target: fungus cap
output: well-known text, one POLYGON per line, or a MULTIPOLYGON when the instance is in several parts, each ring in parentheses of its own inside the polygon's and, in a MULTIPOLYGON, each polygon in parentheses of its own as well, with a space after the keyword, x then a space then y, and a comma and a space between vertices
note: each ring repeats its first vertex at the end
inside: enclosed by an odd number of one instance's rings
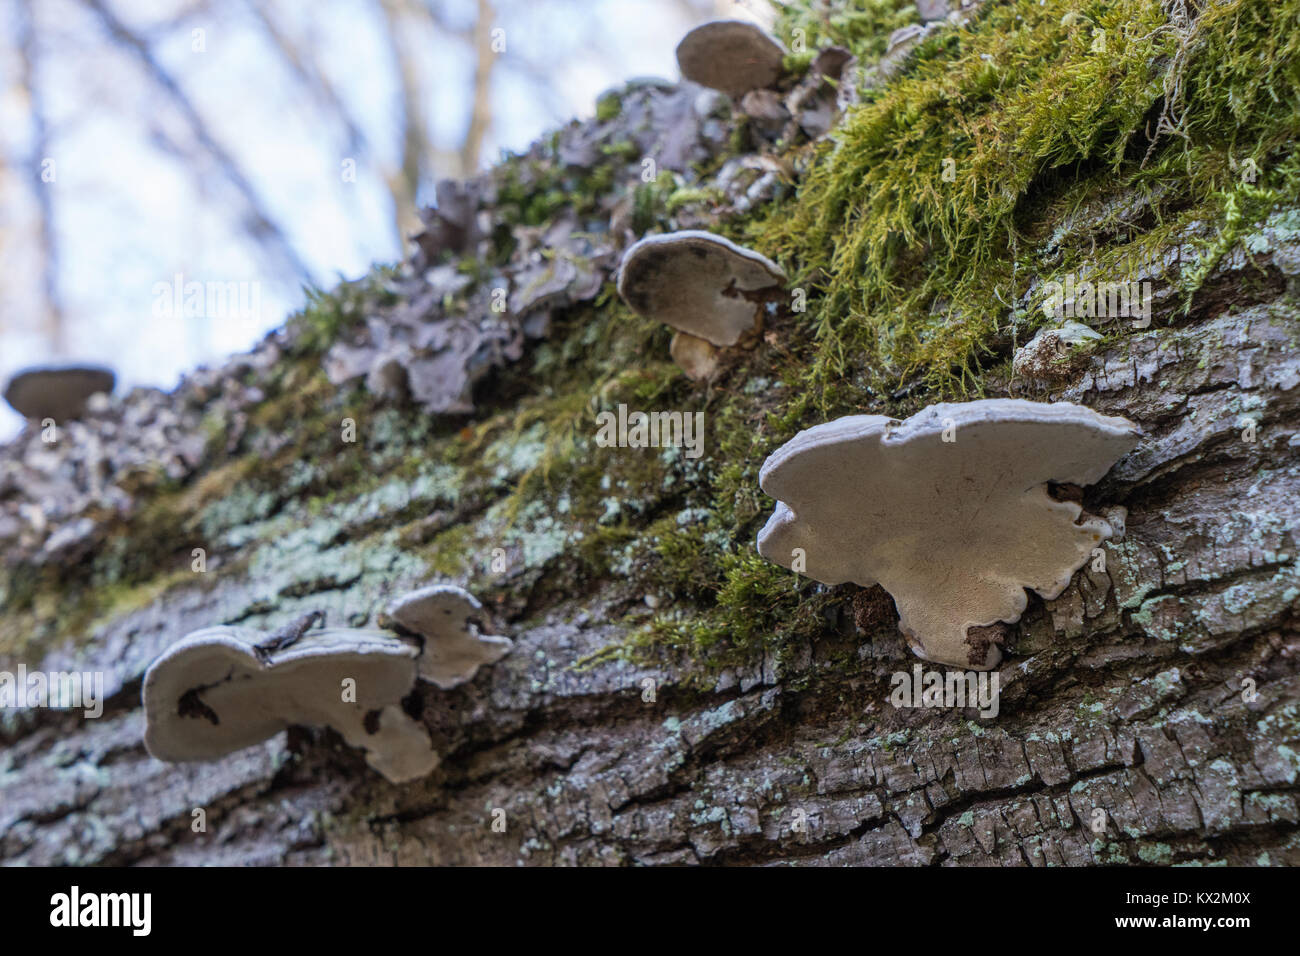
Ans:
POLYGON ((40 421, 50 417, 59 423, 77 417, 83 412, 90 397, 98 393, 111 393, 116 383, 115 375, 110 369, 97 366, 68 365, 39 367, 24 370, 17 373, 10 379, 5 389, 4 398, 13 408, 28 419, 40 421))
POLYGON ((618 292, 634 311, 719 346, 733 346, 747 333, 761 329, 763 304, 743 293, 758 293, 780 286, 787 278, 778 265, 760 254, 741 247, 720 236, 705 231, 689 230, 643 238, 626 251, 619 270, 618 292))
POLYGON ((260 655, 254 645, 266 635, 250 629, 224 626, 196 631, 171 646, 152 663, 145 676, 143 694, 146 719, 145 746, 151 755, 167 762, 188 762, 214 759, 259 743, 291 725, 328 726, 338 731, 348 744, 365 750, 367 763, 395 784, 429 774, 439 763, 426 730, 402 711, 399 703, 415 687, 417 648, 385 632, 353 629, 328 629, 307 633, 290 646, 269 655, 260 655), (355 700, 345 699, 343 680, 355 680, 355 700))
POLYGON ((688 32, 676 48, 676 55, 683 78, 739 97, 750 90, 769 87, 779 79, 783 70, 785 50, 779 43, 756 24, 744 20, 724 19, 704 23, 688 32))
POLYGON ((902 422, 876 415, 848 416, 801 432, 770 456, 760 470, 760 486, 779 503, 758 537, 759 554, 788 568, 795 563, 794 549, 801 548, 807 576, 826 584, 882 585, 896 600, 902 629, 918 656, 941 663, 985 670, 997 665, 1001 653, 994 644, 968 639, 968 629, 1018 620, 1027 605, 1027 587, 1049 599, 1057 596, 1112 529, 1102 518, 1083 516, 1079 503, 1054 499, 1048 483, 1093 484, 1136 443, 1138 432, 1133 423, 1070 404, 1000 399, 933 406, 902 422))
POLYGON ((417 590, 394 601, 379 622, 386 627, 393 622, 402 630, 418 636, 424 643, 417 662, 419 677, 443 689, 450 689, 469 681, 482 665, 496 663, 514 646, 507 637, 479 634, 479 622, 483 609, 479 601, 463 589, 449 585, 434 585, 417 590))

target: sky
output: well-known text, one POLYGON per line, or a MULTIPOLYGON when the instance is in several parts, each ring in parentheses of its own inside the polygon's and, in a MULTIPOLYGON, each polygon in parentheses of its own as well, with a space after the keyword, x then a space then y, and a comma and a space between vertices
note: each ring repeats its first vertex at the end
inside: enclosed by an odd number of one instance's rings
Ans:
MULTIPOLYGON (((0 72, 0 380, 28 365, 86 360, 116 369, 120 391, 139 384, 172 387, 184 371, 248 348, 303 303, 302 280, 247 235, 238 197, 207 160, 195 161, 191 128, 88 10, 88 0, 0 0, 3 57, 0 72), (36 203, 31 185, 38 169, 52 204, 59 259, 58 288, 65 315, 65 347, 58 353, 42 327, 36 203), (22 3, 34 7, 36 83, 49 131, 46 155, 35 157, 31 100, 24 94, 13 46, 22 3), (242 307, 199 316, 174 307, 196 282, 237 293, 242 307)), ((216 142, 235 159, 270 217, 284 231, 316 285, 324 288, 404 256, 394 230, 394 207, 378 166, 398 160, 399 85, 375 0, 100 0, 147 40, 155 56, 203 116, 216 142), (319 66, 372 145, 371 154, 352 155, 341 126, 327 122, 272 45, 252 5, 272 14, 284 32, 319 50, 319 66), (356 176, 344 176, 347 161, 355 161, 356 176)), ((673 48, 689 27, 704 18, 678 0, 494 0, 507 51, 533 64, 534 76, 499 67, 492 88, 494 123, 484 151, 485 165, 505 150, 521 151, 547 130, 575 116, 590 116, 599 93, 637 75, 678 78, 673 48), (539 73, 551 88, 542 94, 539 73)), ((456 147, 468 120, 473 62, 467 45, 434 35, 404 39, 430 51, 419 62, 430 101, 427 118, 438 146, 456 147)), ((445 0, 448 20, 473 23, 474 0, 445 0)), ((0 441, 16 435, 23 422, 7 405, 0 405, 0 441)), ((727 15, 755 19, 743 4, 719 4, 727 15)), ((425 183, 419 199, 432 202, 432 183, 425 183)))

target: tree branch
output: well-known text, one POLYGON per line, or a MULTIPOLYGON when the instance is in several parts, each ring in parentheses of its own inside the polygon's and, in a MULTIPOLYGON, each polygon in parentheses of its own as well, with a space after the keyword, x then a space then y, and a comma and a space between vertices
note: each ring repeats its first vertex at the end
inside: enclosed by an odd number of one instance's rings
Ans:
POLYGON ((21 0, 17 5, 17 21, 18 47, 21 64, 21 82, 29 104, 33 139, 27 163, 28 181, 39 210, 37 241, 40 257, 41 292, 45 311, 46 334, 52 351, 60 355, 66 347, 64 314, 58 287, 59 255, 52 184, 42 181, 43 161, 49 154, 49 134, 40 87, 37 81, 37 43, 32 0, 21 0))
POLYGON ((289 239, 264 209, 256 191, 233 156, 213 137, 201 115, 169 71, 158 61, 145 41, 131 29, 101 0, 82 0, 83 4, 97 16, 114 41, 130 52, 151 79, 164 93, 185 119, 200 146, 216 164, 241 197, 245 207, 244 227, 251 236, 279 258, 303 281, 310 282, 312 278, 310 271, 298 255, 289 239))

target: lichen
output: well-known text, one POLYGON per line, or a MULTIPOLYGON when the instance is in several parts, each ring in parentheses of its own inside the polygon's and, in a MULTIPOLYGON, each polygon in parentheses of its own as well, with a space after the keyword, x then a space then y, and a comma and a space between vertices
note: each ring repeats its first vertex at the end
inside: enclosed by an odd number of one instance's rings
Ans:
MULTIPOLYGON (((290 323, 300 334, 240 438, 226 420, 205 421, 209 450, 201 475, 177 487, 159 486, 113 528, 115 541, 74 568, 91 583, 72 614, 60 581, 19 568, 0 573, 0 650, 45 648, 146 603, 188 577, 191 547, 244 562, 225 569, 266 576, 236 613, 269 620, 350 581, 344 616, 367 616, 387 583, 429 576, 466 582, 521 626, 573 593, 597 593, 630 638, 607 651, 614 656, 676 655, 704 682, 726 667, 790 653, 828 630, 828 615, 851 598, 854 588, 825 589, 756 557, 753 536, 771 505, 756 484, 763 457, 801 428, 837 414, 867 410, 904 417, 943 391, 981 393, 1043 318, 1025 297, 1030 284, 1086 269, 1123 274, 1187 249, 1191 266, 1168 276, 1188 304, 1237 246, 1259 257, 1293 234, 1294 220, 1273 213, 1280 197, 1300 195, 1300 169, 1290 147, 1300 132, 1300 0, 1226 0, 1199 10, 1194 26, 1178 26, 1158 0, 1089 0, 1067 24, 1074 0, 986 3, 968 24, 936 27, 892 80, 864 83, 860 101, 824 146, 774 146, 768 157, 801 174, 796 188, 783 183, 772 202, 710 226, 780 260, 807 295, 807 311, 773 310, 767 341, 735 357, 733 369, 711 387, 687 382, 668 359, 669 330, 630 313, 609 284, 594 301, 554 312, 550 334, 479 391, 473 416, 433 416, 330 383, 319 366, 322 351, 376 307, 391 303, 388 267, 310 298, 290 323), (671 449, 604 449, 594 446, 595 413, 618 405, 705 412, 707 454, 695 461, 671 449), (510 551, 510 571, 491 570, 493 548, 510 551), (1147 139, 1166 107, 1174 131, 1147 139), (342 419, 357 422, 357 444, 340 441, 342 419), (1240 172, 1249 157, 1261 174, 1250 184, 1240 172)), ((696 173, 627 181, 628 141, 610 140, 588 170, 547 160, 547 148, 510 158, 494 173, 497 262, 463 259, 455 267, 480 279, 511 254, 514 232, 572 211, 582 221, 615 193, 629 200, 637 229, 668 229, 677 213, 708 214, 723 198, 706 177, 729 158, 716 156, 696 173)), ((785 5, 776 31, 801 66, 824 43, 845 45, 870 75, 893 29, 916 21, 912 0, 832 0, 785 5)), ((1172 640, 1186 640, 1195 620, 1162 616, 1131 545, 1111 546, 1117 597, 1137 625, 1172 640)), ((1267 601, 1295 601, 1294 570, 1267 584, 1267 601)), ((617 123, 626 97, 612 92, 597 103, 597 122, 617 123)), ((753 130, 735 123, 733 152, 753 151, 753 130)), ((1252 599, 1245 581, 1224 614, 1252 599)))

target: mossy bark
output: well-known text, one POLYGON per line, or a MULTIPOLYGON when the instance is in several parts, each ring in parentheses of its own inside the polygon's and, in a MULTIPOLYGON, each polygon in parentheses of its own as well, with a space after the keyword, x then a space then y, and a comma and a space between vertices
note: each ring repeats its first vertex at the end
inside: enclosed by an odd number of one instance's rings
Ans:
MULTIPOLYGON (((729 357, 713 384, 689 384, 668 361, 668 332, 632 317, 606 287, 594 301, 555 308, 549 337, 479 384, 476 413, 450 418, 327 383, 317 352, 379 301, 345 288, 313 305, 313 341, 289 351, 257 382, 264 393, 245 417, 210 412, 208 452, 193 475, 139 491, 140 507, 62 565, 12 560, 0 582, 0 649, 7 665, 105 672, 109 699, 98 721, 49 710, 0 713, 0 858, 9 863, 500 864, 1300 864, 1300 573, 1300 341, 1291 219, 1241 225, 1186 296, 1168 271, 1187 247, 1179 234, 1153 232, 1143 275, 1159 287, 1150 327, 1112 322, 1105 337, 1032 381, 1010 371, 1023 309, 995 323, 977 368, 982 394, 1074 401, 1139 424, 1143 441, 1083 501, 1125 527, 1055 601, 1033 598, 1023 619, 991 636, 1004 642, 999 712, 892 706, 893 676, 915 666, 888 598, 875 590, 818 587, 756 557, 752 535, 772 506, 755 484, 764 455, 826 410, 901 413, 937 397, 913 378, 882 394, 868 353, 839 353, 810 380, 802 374, 836 320, 832 300, 811 296, 813 314, 778 312, 756 350, 729 357), (270 627, 320 608, 333 626, 371 624, 386 599, 434 578, 465 584, 485 602, 494 631, 514 638, 513 653, 453 692, 422 686, 414 703, 444 761, 429 779, 390 786, 335 736, 302 728, 214 764, 162 765, 143 752, 140 676, 160 650, 189 631, 221 622, 270 627), (596 448, 594 411, 617 402, 706 413, 706 456, 695 461, 678 450, 596 448), (834 394, 812 394, 829 368, 848 365, 834 394), (206 572, 190 569, 194 547, 210 556, 206 572), (357 443, 341 438, 345 418, 356 423, 357 443)), ((1094 205, 1080 199, 1069 176, 1027 175, 1018 210, 1046 247, 1116 243, 1114 186, 1081 169, 1094 205)), ((696 223, 727 189, 713 180, 725 156, 714 155, 682 208, 635 180, 640 162, 583 181, 635 205, 660 229, 696 223)), ((534 228, 566 203, 552 178, 522 185, 513 165, 495 211, 517 233, 534 228)), ((874 31, 845 38, 863 58, 884 51, 874 31)), ((624 101, 605 99, 595 124, 617 123, 624 101)), ((902 5, 871 0, 870 24, 902 5)), ((762 209, 766 233, 785 207, 762 209)), ((716 225, 743 234, 746 216, 716 225)))

